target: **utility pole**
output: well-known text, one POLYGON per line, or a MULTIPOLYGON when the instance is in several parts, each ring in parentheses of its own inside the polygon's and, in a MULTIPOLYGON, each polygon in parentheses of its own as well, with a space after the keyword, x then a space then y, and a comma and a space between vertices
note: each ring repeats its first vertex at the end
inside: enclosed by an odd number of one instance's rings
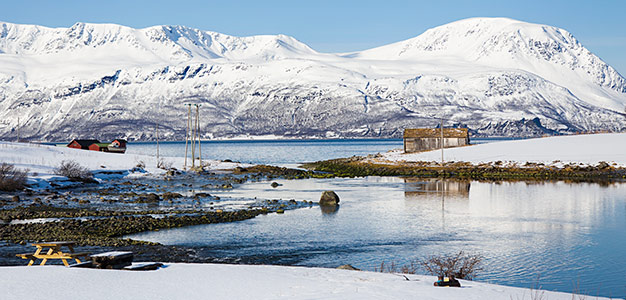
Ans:
POLYGON ((159 120, 155 121, 156 140, 156 154, 157 162, 157 166, 158 168, 160 164, 159 155, 159 136, 158 125, 158 121, 159 120))
POLYGON ((443 125, 443 117, 441 117, 441 121, 440 125, 441 129, 441 164, 443 167, 444 163, 444 142, 443 125))
POLYGON ((187 125, 185 135, 185 157, 184 168, 186 171, 187 164, 188 150, 189 132, 190 128, 191 108, 191 104, 187 104, 188 108, 187 125))
POLYGON ((195 118, 193 118, 191 129, 191 149, 192 165, 192 169, 195 168, 195 129, 196 125, 194 124, 195 118))
POLYGON ((199 109, 200 105, 196 104, 195 107, 196 105, 196 132, 198 139, 199 164, 200 168, 202 168, 202 162, 201 147, 200 132, 199 113, 199 109))

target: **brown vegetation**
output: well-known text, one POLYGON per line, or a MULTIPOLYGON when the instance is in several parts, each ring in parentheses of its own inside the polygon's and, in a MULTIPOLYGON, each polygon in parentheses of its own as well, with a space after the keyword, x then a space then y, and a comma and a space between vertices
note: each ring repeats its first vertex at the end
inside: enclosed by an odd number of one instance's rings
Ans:
POLYGON ((26 186, 27 176, 28 170, 24 171, 17 169, 13 165, 5 163, 1 163, 0 166, 0 191, 11 191, 22 190, 26 186))

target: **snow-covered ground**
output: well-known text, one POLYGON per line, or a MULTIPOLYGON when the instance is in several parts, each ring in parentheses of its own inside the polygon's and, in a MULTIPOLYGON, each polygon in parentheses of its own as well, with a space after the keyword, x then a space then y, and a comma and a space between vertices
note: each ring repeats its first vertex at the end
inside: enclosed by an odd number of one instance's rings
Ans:
MULTIPOLYGON (((569 163, 580 163, 588 165, 595 165, 602 161, 620 166, 626 166, 626 133, 616 133, 612 134, 603 134, 563 136, 497 142, 475 145, 464 147, 444 149, 444 161, 459 161, 470 162, 474 164, 494 162, 499 161, 516 163, 521 166, 527 162, 533 162, 559 166, 569 163)), ((396 162, 405 161, 441 161, 441 151, 437 150, 425 152, 404 154, 402 150, 396 150, 383 154, 379 160, 396 162)))
MULTIPOLYGON (((12 164, 17 168, 23 170, 29 170, 29 183, 44 187, 47 182, 63 179, 59 176, 54 174, 54 169, 58 167, 62 161, 71 160, 93 171, 128 171, 139 165, 145 165, 144 171, 122 175, 134 176, 150 174, 160 174, 166 171, 157 167, 157 156, 130 154, 120 154, 76 149, 65 147, 60 147, 37 144, 5 142, 0 142, 0 162, 12 164)), ((242 164, 208 160, 202 160, 209 170, 226 169, 231 169, 242 164)), ((182 171, 184 164, 184 157, 161 157, 160 160, 167 164, 182 171)), ((96 180, 110 175, 96 173, 96 180)), ((190 157, 187 166, 191 165, 190 157)))
POLYGON ((462 288, 433 287, 435 276, 407 275, 408 281, 401 275, 395 274, 316 268, 274 266, 207 264, 167 264, 164 268, 154 271, 128 271, 66 268, 62 266, 4 267, 0 269, 0 286, 5 300, 24 299, 180 299, 188 300, 195 299, 348 299, 362 300, 371 299, 440 299, 453 300, 484 299, 521 300, 525 299, 568 300, 575 299, 570 294, 509 287, 461 280, 462 288), (533 297, 537 293, 541 298, 533 297))

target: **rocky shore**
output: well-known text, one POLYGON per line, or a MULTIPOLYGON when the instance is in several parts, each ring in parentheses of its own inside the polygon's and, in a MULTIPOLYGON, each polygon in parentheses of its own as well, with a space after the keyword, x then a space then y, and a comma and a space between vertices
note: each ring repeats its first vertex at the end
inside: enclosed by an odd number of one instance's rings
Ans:
POLYGON ((130 179, 126 178, 97 183, 63 186, 41 190, 27 190, 0 194, 0 244, 0 265, 22 265, 24 260, 14 257, 15 253, 32 251, 31 242, 62 240, 77 241, 77 251, 97 252, 106 251, 132 251, 144 260, 168 262, 221 262, 219 258, 205 257, 197 254, 198 249, 170 246, 122 238, 126 235, 142 232, 205 224, 242 221, 262 214, 281 213, 289 209, 313 206, 313 202, 275 199, 245 201, 243 207, 231 207, 220 203, 221 198, 208 193, 213 190, 232 189, 247 181, 269 180, 273 178, 309 178, 314 172, 267 166, 255 166, 248 168, 237 168, 231 172, 182 172, 173 170, 157 176, 130 179))
POLYGON ((446 162, 442 164, 435 162, 422 161, 414 162, 397 161, 391 162, 377 161, 375 156, 362 157, 358 156, 314 162, 302 165, 307 169, 318 172, 324 172, 330 175, 340 177, 385 176, 403 176, 429 178, 452 178, 495 181, 506 180, 561 180, 581 182, 622 181, 626 180, 626 168, 609 164, 605 162, 601 162, 595 165, 583 164, 566 164, 562 166, 548 165, 540 163, 510 164, 499 161, 488 163, 474 164, 467 162, 446 162))

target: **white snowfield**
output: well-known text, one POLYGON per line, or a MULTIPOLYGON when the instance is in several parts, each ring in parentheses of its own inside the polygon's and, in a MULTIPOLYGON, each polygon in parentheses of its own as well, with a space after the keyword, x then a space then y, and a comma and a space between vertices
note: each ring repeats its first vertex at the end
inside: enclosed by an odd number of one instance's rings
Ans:
MULTIPOLYGON (((470 162, 474 164, 495 162, 499 161, 516 163, 521 166, 527 162, 543 163, 547 165, 561 166, 570 163, 590 165, 595 165, 602 161, 622 167, 626 166, 626 133, 615 133, 611 134, 602 134, 563 136, 497 142, 454 148, 444 149, 444 160, 470 162)), ((402 150, 395 150, 382 154, 380 160, 394 162, 433 161, 437 162, 441 161, 441 150, 404 154, 402 150)))
MULTIPOLYGON (((29 183, 37 185, 45 185, 46 181, 61 179, 61 177, 54 174, 54 170, 64 161, 74 161, 80 165, 92 171, 129 171, 139 164, 145 165, 144 172, 129 173, 130 176, 140 176, 146 174, 160 174, 166 171, 158 168, 156 156, 129 154, 120 154, 85 150, 37 144, 6 142, 0 142, 0 163, 9 163, 22 170, 29 170, 29 183)), ((213 170, 232 169, 243 164, 207 160, 202 160, 207 169, 213 170)), ((162 157, 161 161, 182 171, 184 164, 184 157, 162 157)), ((96 174, 96 178, 107 176, 96 174)), ((192 164, 189 158, 188 167, 192 164)))
MULTIPOLYGON (((167 264, 164 268, 154 271, 127 271, 66 268, 62 266, 4 267, 0 269, 0 284, 3 300, 42 299, 88 299, 92 300, 153 299, 183 300, 204 299, 288 299, 292 300, 317 299, 365 300, 372 299, 468 300, 472 299, 509 300, 543 299, 550 300, 569 300, 574 299, 572 294, 509 287, 469 281, 461 281, 462 288, 434 287, 435 276, 407 275, 408 281, 401 275, 395 274, 316 268, 273 266, 211 264, 167 264), (536 292, 542 298, 533 298, 536 292)), ((594 297, 591 299, 607 299, 594 297)))

